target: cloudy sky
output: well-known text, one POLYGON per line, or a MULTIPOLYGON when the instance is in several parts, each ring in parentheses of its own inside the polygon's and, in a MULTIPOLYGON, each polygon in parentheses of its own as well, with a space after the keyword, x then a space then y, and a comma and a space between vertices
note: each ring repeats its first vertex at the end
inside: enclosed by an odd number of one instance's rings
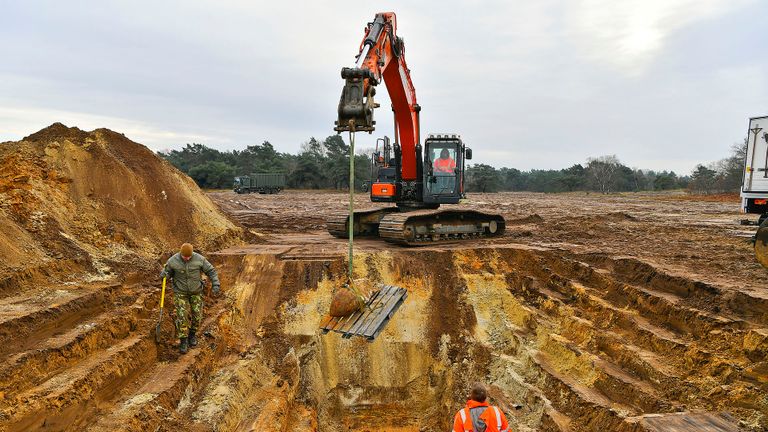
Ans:
MULTIPOLYGON (((594 156, 616 154, 626 165, 688 173, 696 163, 726 156, 731 144, 745 137, 748 117, 768 114, 768 4, 765 0, 447 0, 439 2, 331 1, 20 1, 0 0, 0 141, 16 140, 56 121, 89 130, 100 127, 115 129, 155 150, 181 147, 195 141, 220 149, 234 149, 268 140, 281 151, 294 152, 311 136, 322 138, 332 133, 341 86, 340 67, 352 65, 365 25, 380 10, 395 10, 422 112, 422 132, 459 132, 474 150, 475 162, 526 169, 562 168, 594 156)), ((392 134, 391 112, 382 87, 375 135, 392 134)), ((372 146, 375 136, 358 135, 358 146, 372 146)))

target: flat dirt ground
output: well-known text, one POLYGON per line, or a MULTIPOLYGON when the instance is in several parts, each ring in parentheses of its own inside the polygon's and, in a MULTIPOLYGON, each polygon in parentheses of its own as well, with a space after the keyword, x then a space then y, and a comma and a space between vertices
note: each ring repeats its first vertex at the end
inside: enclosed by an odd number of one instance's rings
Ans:
MULTIPOLYGON (((758 297, 768 296, 768 272, 754 260, 750 239, 756 228, 739 224, 742 219, 756 220, 756 216, 739 214, 738 196, 695 196, 682 193, 658 193, 604 194, 584 193, 552 194, 517 192, 487 194, 471 193, 463 207, 502 214, 506 218, 507 228, 503 237, 483 242, 488 243, 516 243, 564 250, 581 254, 587 253, 602 254, 613 257, 632 257, 646 262, 654 267, 687 278, 747 292, 758 297)), ((348 194, 323 191, 289 191, 273 195, 248 194, 239 195, 229 191, 210 192, 209 196, 227 213, 257 234, 256 239, 266 243, 302 242, 326 244, 330 238, 325 232, 325 218, 331 214, 346 211, 348 204, 348 194), (306 234, 297 237, 290 234, 306 234)), ((367 209, 379 207, 369 201, 367 194, 356 194, 356 209, 367 209)), ((369 246, 370 242, 363 241, 362 245, 369 246)))

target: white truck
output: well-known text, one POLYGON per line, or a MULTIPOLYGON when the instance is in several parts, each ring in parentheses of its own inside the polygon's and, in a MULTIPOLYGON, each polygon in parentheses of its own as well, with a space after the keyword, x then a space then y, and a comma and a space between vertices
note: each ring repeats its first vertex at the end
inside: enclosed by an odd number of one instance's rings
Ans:
POLYGON ((743 213, 761 214, 760 223, 768 216, 768 116, 750 118, 748 130, 746 159, 741 191, 741 209, 743 213))
POLYGON ((764 267, 768 268, 768 116, 750 118, 747 139, 747 149, 741 191, 741 209, 743 213, 760 215, 758 222, 759 226, 754 238, 754 248, 756 258, 764 267))

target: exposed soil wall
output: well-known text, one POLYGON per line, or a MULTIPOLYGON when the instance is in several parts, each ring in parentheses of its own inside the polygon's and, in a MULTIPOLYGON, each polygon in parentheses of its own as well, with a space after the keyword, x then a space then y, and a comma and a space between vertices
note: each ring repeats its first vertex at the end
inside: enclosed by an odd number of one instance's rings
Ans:
POLYGON ((165 339, 157 346, 153 339, 157 295, 141 286, 93 286, 53 293, 42 290, 36 306, 0 323, 0 335, 28 334, 28 342, 0 351, 6 363, 0 395, 0 430, 193 431, 309 430, 326 431, 447 431, 472 381, 488 383, 492 401, 504 410, 514 431, 762 431, 768 426, 767 334, 762 325, 768 303, 752 297, 750 310, 737 309, 720 288, 665 272, 638 261, 519 246, 490 246, 460 249, 360 251, 355 266, 356 277, 408 288, 409 297, 374 342, 321 334, 319 328, 333 292, 344 280, 346 265, 341 256, 321 258, 263 245, 233 248, 211 255, 221 274, 227 297, 208 300, 200 346, 181 357, 174 347, 170 318, 164 324, 165 339), (707 294, 706 307, 690 298, 707 294))
POLYGON ((277 420, 280 430, 362 430, 409 431, 450 429, 453 413, 463 405, 465 392, 473 380, 489 383, 493 400, 508 414, 514 430, 632 431, 651 430, 738 430, 737 421, 748 431, 766 428, 765 378, 759 357, 768 346, 768 340, 755 335, 744 318, 735 314, 709 315, 677 298, 680 290, 696 282, 654 271, 647 285, 624 282, 628 270, 638 265, 615 259, 588 264, 589 257, 565 257, 550 251, 516 247, 461 250, 376 252, 359 255, 355 276, 409 288, 409 297, 382 334, 373 343, 317 333, 334 288, 340 286, 345 266, 341 260, 283 259, 271 254, 222 254, 216 258, 234 279, 235 301, 230 319, 239 328, 233 341, 245 337, 244 355, 210 383, 194 416, 198 424, 217 430, 248 430, 277 420), (246 274, 252 269, 259 273, 255 280, 246 274), (269 313, 260 303, 275 307, 269 313))

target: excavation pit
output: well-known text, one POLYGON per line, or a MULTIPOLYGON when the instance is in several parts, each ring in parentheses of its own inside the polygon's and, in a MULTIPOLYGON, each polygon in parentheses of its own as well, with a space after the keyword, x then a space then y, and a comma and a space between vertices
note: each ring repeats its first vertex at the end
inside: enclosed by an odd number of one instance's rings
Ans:
MULTIPOLYGON (((154 332, 159 285, 97 285, 68 288, 54 298, 30 297, 30 315, 5 317, 0 330, 31 332, 30 322, 45 324, 34 334, 48 339, 27 341, 17 354, 8 349, 2 384, 0 430, 175 431, 315 430, 320 431, 450 431, 454 413, 464 405, 468 387, 476 380, 487 383, 492 401, 506 413, 513 431, 761 431, 768 427, 768 374, 765 360, 768 349, 768 301, 666 272, 640 260, 522 246, 485 244, 463 249, 452 247, 409 249, 383 247, 375 241, 362 242, 355 263, 355 277, 407 288, 410 295, 374 342, 322 333, 318 328, 328 308, 333 290, 346 280, 343 243, 284 245, 265 244, 232 248, 208 255, 219 270, 226 296, 208 304, 200 345, 184 356, 177 354, 169 321, 165 342, 155 345, 154 332), (39 332, 71 325, 71 330, 48 335, 39 332)), ((0 300, 17 305, 14 296, 0 300)))
POLYGON ((514 431, 571 430, 651 431, 674 427, 690 430, 737 431, 736 423, 757 430, 765 425, 766 400, 759 395, 766 378, 757 371, 746 372, 753 358, 766 350, 766 339, 756 342, 732 304, 718 304, 719 314, 693 307, 679 293, 698 289, 698 297, 708 292, 701 284, 666 274, 642 262, 516 246, 479 247, 474 249, 367 250, 356 257, 355 276, 408 288, 409 297, 374 343, 344 339, 334 334, 321 335, 318 326, 328 309, 332 291, 345 280, 346 263, 342 257, 256 247, 225 250, 214 257, 235 304, 222 322, 231 345, 242 357, 213 376, 191 418, 218 430, 257 430, 277 421, 284 430, 361 430, 410 431, 451 429, 454 412, 463 406, 468 388, 473 381, 487 382, 493 402, 504 410, 514 431))

